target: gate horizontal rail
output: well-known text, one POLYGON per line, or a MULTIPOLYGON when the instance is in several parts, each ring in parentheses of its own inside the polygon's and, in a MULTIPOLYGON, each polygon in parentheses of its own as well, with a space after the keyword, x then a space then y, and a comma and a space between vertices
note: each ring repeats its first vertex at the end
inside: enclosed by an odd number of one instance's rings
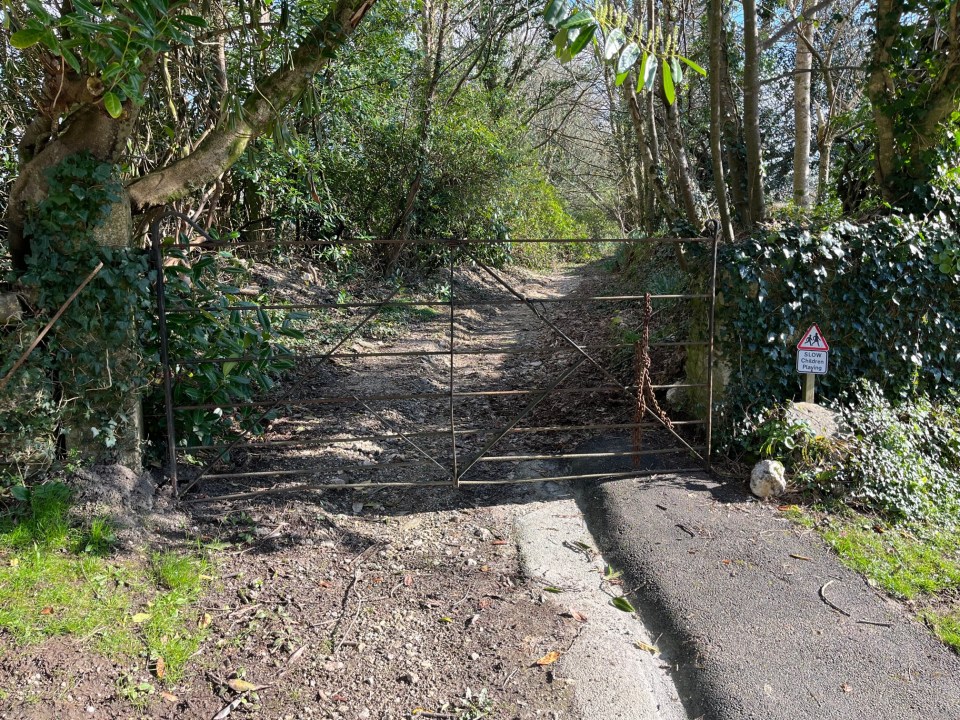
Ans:
MULTIPOLYGON (((225 484, 279 482, 274 488, 250 487, 240 492, 220 492, 211 498, 188 497, 187 502, 252 498, 272 493, 343 488, 462 486, 649 476, 663 471, 647 468, 573 475, 546 472, 534 477, 491 475, 489 469, 511 466, 525 472, 525 463, 555 463, 557 468, 570 461, 691 457, 709 466, 712 424, 713 338, 718 234, 693 238, 524 238, 511 240, 509 244, 706 244, 713 256, 708 292, 618 293, 559 296, 523 293, 473 252, 487 241, 412 241, 411 247, 433 246, 447 255, 447 299, 407 297, 399 284, 374 293, 380 297, 341 301, 278 302, 257 286, 243 292, 257 296, 256 302, 230 300, 216 305, 193 306, 168 302, 164 274, 176 271, 177 263, 165 263, 163 254, 169 249, 186 250, 176 262, 188 265, 206 252, 223 250, 259 252, 310 247, 391 245, 395 243, 365 239, 217 242, 183 214, 169 213, 154 220, 150 232, 157 278, 158 328, 160 333, 168 443, 168 470, 176 495, 202 482, 225 484), (329 346, 325 353, 308 350, 277 354, 301 364, 337 361, 341 371, 353 367, 353 361, 446 359, 438 391, 316 394, 281 386, 280 395, 247 401, 174 402, 174 383, 186 382, 192 369, 230 365, 232 373, 242 373, 259 355, 173 357, 170 351, 168 317, 187 314, 251 313, 264 311, 286 313, 302 322, 328 322, 320 340, 329 346), (651 303, 688 303, 702 303, 707 311, 707 337, 646 339, 644 343, 577 340, 559 326, 568 316, 548 317, 549 308, 617 304, 619 312, 630 304, 645 303, 648 323, 651 303), (624 383, 599 357, 673 349, 707 348, 706 380, 702 382, 653 383, 648 376, 624 383), (440 308, 447 311, 415 319, 430 346, 418 350, 348 346, 381 311, 440 308), (546 381, 512 388, 457 386, 458 358, 475 358, 477 363, 498 362, 497 358, 539 357, 546 381), (259 438, 244 430, 231 439, 210 443, 178 443, 178 419, 184 413, 230 413, 242 410, 261 414, 248 425, 258 427, 269 418, 272 423, 259 438), (502 345, 503 329, 475 329, 457 325, 457 313, 471 311, 471 326, 485 309, 505 312, 512 307, 526 307, 548 339, 540 344, 502 345), (589 452, 562 446, 573 437, 608 431, 648 432, 658 428, 675 443, 620 451, 589 452), (671 389, 707 392, 705 417, 674 421, 640 401, 645 394, 671 389), (617 408, 616 398, 627 400, 625 411, 645 407, 644 414, 627 423, 603 414, 592 422, 551 422, 557 410, 540 411, 547 398, 572 398, 578 408, 617 408), (466 400, 498 400, 498 405, 527 398, 512 418, 490 428, 460 417, 466 400), (476 279, 468 297, 464 297, 455 277, 458 258, 492 279, 484 290, 476 279), (202 242, 164 242, 159 229, 173 218, 204 238, 202 242), (203 463, 184 489, 178 486, 178 463, 187 454, 203 463), (357 444, 371 444, 387 455, 385 462, 358 461, 347 453, 356 453, 357 444), (565 434, 560 446, 541 447, 531 441, 539 434, 565 434), (315 434, 332 418, 356 426, 322 436, 315 434), (341 476, 389 473, 388 479, 346 483, 341 476), (230 468, 234 451, 257 463, 253 469, 230 468), (524 447, 493 452, 508 436, 523 442, 524 447), (332 325, 321 315, 327 311, 348 319, 347 327, 332 325), (704 428, 704 442, 696 444, 680 432, 704 428), (431 412, 447 414, 447 423, 430 422, 421 416, 431 412), (302 438, 285 437, 306 417, 302 438), (267 467, 264 462, 285 456, 286 467, 267 467), (317 482, 283 483, 283 479, 311 476, 317 482), (586 373, 586 384, 569 384, 575 373, 586 373), (404 472, 419 472, 416 480, 403 480, 404 472), (599 403, 578 398, 598 396, 610 399, 599 403), (416 403, 418 421, 405 403, 416 403), (437 327, 442 327, 446 338, 436 339, 437 327)), ((436 361, 425 366, 436 370, 436 361)))

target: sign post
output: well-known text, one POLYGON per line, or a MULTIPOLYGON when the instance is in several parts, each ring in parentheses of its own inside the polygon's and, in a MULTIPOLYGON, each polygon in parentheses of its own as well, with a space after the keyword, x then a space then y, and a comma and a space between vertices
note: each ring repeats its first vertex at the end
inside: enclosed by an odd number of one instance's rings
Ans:
POLYGON ((815 403, 815 376, 827 374, 829 362, 829 346, 818 326, 814 323, 803 336, 797 346, 797 372, 803 375, 803 402, 810 403, 815 403))

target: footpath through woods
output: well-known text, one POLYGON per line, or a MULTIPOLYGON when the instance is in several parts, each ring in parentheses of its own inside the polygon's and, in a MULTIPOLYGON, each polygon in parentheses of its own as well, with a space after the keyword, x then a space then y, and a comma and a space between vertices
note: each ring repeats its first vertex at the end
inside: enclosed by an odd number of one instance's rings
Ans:
MULTIPOLYGON (((108 660, 91 653, 87 639, 60 638, 0 655, 1 718, 126 718, 135 712, 149 718, 487 718, 610 720, 873 718, 955 720, 960 716, 960 661, 902 608, 843 567, 813 533, 793 524, 772 505, 756 502, 737 483, 724 485, 702 474, 670 474, 572 485, 388 488, 265 495, 243 501, 185 505, 163 516, 142 539, 157 549, 212 547, 216 576, 201 607, 207 636, 181 681, 164 686, 140 662, 108 660), (612 602, 625 593, 639 613, 618 610, 612 602), (130 696, 139 683, 156 684, 159 692, 130 696)), ((541 344, 543 357, 465 355, 457 360, 461 377, 483 385, 532 385, 562 367, 548 331, 525 307, 518 305, 462 315, 461 342, 541 344)), ((272 424, 270 438, 304 440, 298 448, 235 456, 242 470, 294 470, 319 463, 407 461, 404 450, 363 441, 329 454, 308 442, 328 432, 347 433, 354 422, 344 414, 313 406, 272 424)), ((443 382, 443 359, 406 361, 382 356, 303 367, 289 379, 302 398, 333 389, 347 393, 424 392, 443 382)), ((628 434, 589 438, 570 432, 545 449, 519 434, 508 439, 505 452, 623 453, 631 448, 628 434)), ((445 347, 443 333, 413 322, 357 340, 356 346, 386 351, 445 347)), ((593 280, 580 270, 550 274, 511 273, 511 279, 525 295, 558 296, 592 291, 593 280)), ((586 414, 621 423, 632 414, 628 403, 558 397, 538 410, 547 418, 566 422, 586 414)), ((523 477, 631 471, 627 458, 589 458, 563 464, 530 460, 512 471, 523 477)), ((495 428, 517 410, 500 398, 465 399, 462 421, 495 428)), ((555 316, 572 335, 597 339, 608 319, 572 311, 555 316)), ((394 405, 390 422, 426 426, 440 421, 424 403, 394 405)), ((200 495, 241 490, 231 479, 200 486, 200 495)), ((458 274, 457 292, 467 293, 482 282, 466 268, 458 274)), ((274 489, 303 478, 277 475, 262 480, 274 489)), ((416 467, 400 466, 396 478, 416 477, 416 467)))

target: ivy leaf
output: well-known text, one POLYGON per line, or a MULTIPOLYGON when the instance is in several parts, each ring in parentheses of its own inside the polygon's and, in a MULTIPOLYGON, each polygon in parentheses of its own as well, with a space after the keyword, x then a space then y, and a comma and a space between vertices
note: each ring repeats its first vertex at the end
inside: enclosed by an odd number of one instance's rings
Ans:
POLYGON ((42 39, 43 31, 32 29, 24 29, 13 33, 10 37, 10 42, 13 47, 17 49, 26 49, 38 43, 42 39))
POLYGON ((669 63, 667 59, 663 59, 662 64, 662 73, 664 93, 668 104, 672 105, 676 98, 675 88, 669 63))
POLYGON ((612 61, 623 46, 626 41, 626 37, 621 29, 615 28, 608 34, 604 44, 603 58, 607 61, 612 61))
POLYGON ((122 104, 118 96, 111 91, 104 94, 103 100, 104 107, 112 118, 119 118, 123 111, 122 104))

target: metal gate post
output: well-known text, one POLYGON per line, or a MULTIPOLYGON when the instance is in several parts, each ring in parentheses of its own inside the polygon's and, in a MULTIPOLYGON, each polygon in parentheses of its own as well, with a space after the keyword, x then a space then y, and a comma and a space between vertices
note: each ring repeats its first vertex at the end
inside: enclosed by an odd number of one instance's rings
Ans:
POLYGON ((448 291, 449 307, 449 405, 450 427, 450 439, 452 451, 452 468, 451 477, 455 487, 460 487, 460 479, 458 467, 455 420, 455 352, 454 348, 455 334, 454 278, 456 246, 452 240, 448 246, 449 262, 449 287, 448 291))
POLYGON ((707 406, 706 429, 706 461, 707 469, 711 469, 713 414, 714 373, 715 320, 717 268, 718 248, 719 240, 721 236, 720 226, 717 222, 713 228, 713 239, 711 245, 711 256, 710 307, 708 328, 709 338, 707 368, 707 406))
POLYGON ((165 289, 163 259, 160 236, 160 224, 166 215, 155 219, 149 230, 149 234, 156 274, 155 288, 157 296, 158 330, 160 341, 160 354, 163 377, 168 453, 168 472, 174 498, 179 496, 175 424, 172 391, 172 373, 169 357, 169 341, 166 320, 165 289))

